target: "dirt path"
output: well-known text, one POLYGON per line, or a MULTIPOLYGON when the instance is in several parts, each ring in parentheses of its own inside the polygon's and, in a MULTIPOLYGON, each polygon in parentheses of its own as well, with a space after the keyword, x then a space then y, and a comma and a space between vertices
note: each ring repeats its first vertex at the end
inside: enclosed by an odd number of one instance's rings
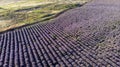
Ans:
POLYGON ((71 10, 66 12, 51 22, 53 22, 54 23, 42 24, 37 24, 29 26, 14 30, 10 31, 0 34, 0 67, 15 67, 13 66, 20 67, 31 67, 29 66, 36 67, 103 67, 101 66, 108 67, 119 67, 120 65, 120 48, 119 44, 120 39, 119 38, 120 34, 119 29, 120 31, 120 27, 116 21, 119 21, 120 15, 120 11, 119 7, 120 1, 118 0, 95 0, 91 2, 82 7, 74 9, 71 10), (77 29, 81 34, 79 39, 77 39, 67 33, 75 33, 76 31, 77 29), (114 21, 115 23, 112 22, 114 21))

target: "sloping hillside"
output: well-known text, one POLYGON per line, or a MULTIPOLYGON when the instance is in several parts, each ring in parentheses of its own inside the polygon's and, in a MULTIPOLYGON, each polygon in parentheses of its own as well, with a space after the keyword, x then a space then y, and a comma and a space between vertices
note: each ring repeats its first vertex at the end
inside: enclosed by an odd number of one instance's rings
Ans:
POLYGON ((120 8, 120 0, 94 0, 81 7, 76 8, 65 12, 55 19, 51 21, 48 22, 50 23, 40 24, 40 23, 28 26, 23 27, 18 29, 14 29, 0 34, 0 67, 119 67, 120 65, 120 8))

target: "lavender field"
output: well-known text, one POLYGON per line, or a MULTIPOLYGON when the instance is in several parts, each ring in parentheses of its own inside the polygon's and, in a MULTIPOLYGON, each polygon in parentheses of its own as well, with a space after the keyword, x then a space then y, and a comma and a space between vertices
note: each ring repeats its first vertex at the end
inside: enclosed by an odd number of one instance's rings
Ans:
POLYGON ((90 2, 81 7, 75 8, 65 12, 53 20, 51 21, 47 21, 50 23, 43 23, 45 24, 40 23, 16 29, 11 30, 0 34, 0 67, 119 67, 120 65, 120 14, 120 1, 118 0, 94 0, 90 2))

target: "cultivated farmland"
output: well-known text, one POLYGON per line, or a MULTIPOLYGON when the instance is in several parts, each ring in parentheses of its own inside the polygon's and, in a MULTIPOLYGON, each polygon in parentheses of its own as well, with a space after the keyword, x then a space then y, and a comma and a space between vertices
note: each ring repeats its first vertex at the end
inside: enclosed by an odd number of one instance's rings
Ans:
POLYGON ((120 2, 119 0, 94 0, 90 2, 81 7, 75 8, 65 12, 53 20, 43 24, 42 23, 38 23, 33 25, 27 26, 20 28, 16 29, 12 29, 6 32, 1 33, 0 36, 0 66, 3 67, 54 67, 119 67, 120 65, 120 20, 119 22, 120 14, 120 8, 119 10, 120 4, 119 6, 120 2))

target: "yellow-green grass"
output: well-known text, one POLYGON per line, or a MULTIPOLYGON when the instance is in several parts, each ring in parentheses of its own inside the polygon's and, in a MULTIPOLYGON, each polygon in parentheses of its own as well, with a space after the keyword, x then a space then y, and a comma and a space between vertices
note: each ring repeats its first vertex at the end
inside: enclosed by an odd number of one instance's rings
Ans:
POLYGON ((74 0, 79 2, 71 3, 72 2, 67 3, 59 2, 56 0, 53 1, 49 0, 51 1, 43 0, 26 0, 24 1, 15 3, 11 3, 3 6, 4 5, 0 6, 0 21, 2 21, 3 22, 4 20, 4 25, 3 27, 1 22, 0 27, 1 28, 0 31, 3 31, 7 29, 16 27, 24 25, 33 23, 42 21, 46 21, 52 19, 61 12, 66 10, 81 6, 81 3, 84 3, 88 1, 86 0, 74 0), (8 23, 8 22, 5 21, 12 21, 8 23))

